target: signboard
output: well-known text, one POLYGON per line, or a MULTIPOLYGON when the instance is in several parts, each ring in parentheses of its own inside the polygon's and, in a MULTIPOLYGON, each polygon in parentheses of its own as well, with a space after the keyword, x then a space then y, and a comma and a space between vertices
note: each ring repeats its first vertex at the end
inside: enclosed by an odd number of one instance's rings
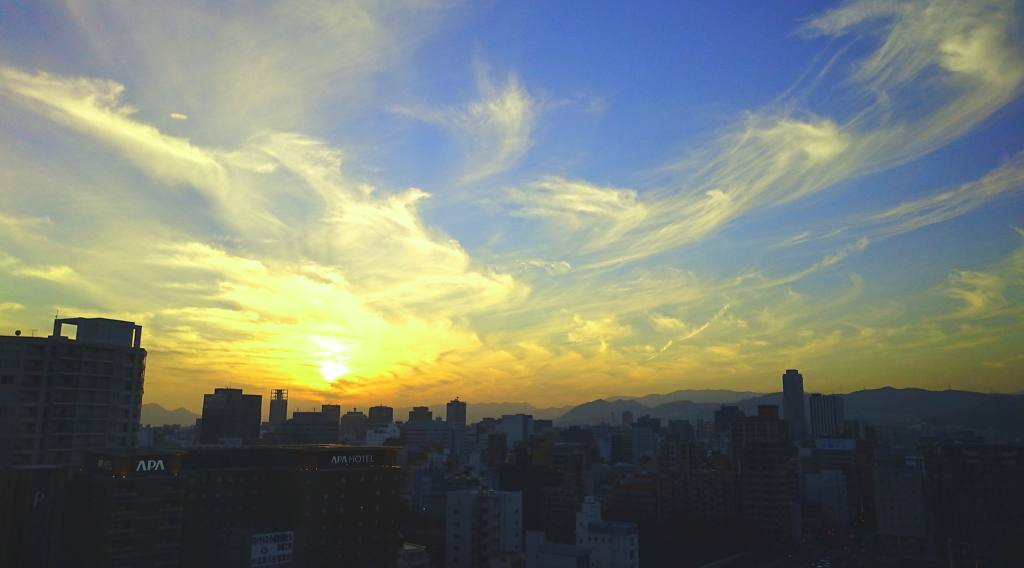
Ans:
POLYGON ((375 449, 339 448, 338 450, 321 452, 319 456, 319 467, 328 469, 339 468, 355 468, 389 466, 394 466, 396 463, 397 451, 388 449, 375 449))
POLYGON ((293 554, 294 534, 291 530, 286 532, 270 533, 253 535, 251 541, 252 546, 250 560, 250 566, 264 566, 291 563, 293 554))
POLYGON ((821 450, 856 451, 856 440, 850 439, 828 438, 824 439, 820 438, 816 440, 816 449, 821 450))

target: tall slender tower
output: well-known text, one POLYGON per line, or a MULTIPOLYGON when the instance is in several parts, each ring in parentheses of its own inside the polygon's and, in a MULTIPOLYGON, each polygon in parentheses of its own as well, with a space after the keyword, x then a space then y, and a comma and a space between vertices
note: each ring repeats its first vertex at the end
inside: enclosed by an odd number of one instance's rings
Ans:
POLYGON ((803 439, 806 431, 806 418, 804 404, 803 376, 795 369, 790 369, 782 376, 783 384, 783 417, 789 424, 790 435, 792 440, 799 441, 803 439))

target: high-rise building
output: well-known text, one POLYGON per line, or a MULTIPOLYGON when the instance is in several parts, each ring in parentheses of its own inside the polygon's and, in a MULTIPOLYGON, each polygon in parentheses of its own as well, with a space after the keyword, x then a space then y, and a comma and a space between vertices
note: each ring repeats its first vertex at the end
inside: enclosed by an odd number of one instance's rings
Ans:
POLYGON ((933 545, 930 541, 931 533, 930 506, 925 483, 925 473, 920 460, 911 460, 904 456, 896 456, 877 460, 872 471, 875 508, 876 532, 882 545, 903 551, 912 551, 926 554, 933 545))
POLYGON ((634 421, 634 417, 633 412, 628 410, 621 411, 621 426, 631 426, 634 421))
POLYGON ((467 403, 460 401, 456 398, 448 403, 447 402, 446 413, 446 421, 458 425, 465 426, 467 422, 467 403))
POLYGON ((394 411, 392 407, 380 405, 369 408, 368 413, 368 422, 376 425, 387 424, 394 421, 394 411))
POLYGON ((366 415, 354 408, 351 412, 347 412, 341 419, 341 435, 347 441, 362 441, 365 437, 366 426, 368 419, 366 415))
POLYGON ((600 502, 591 496, 584 498, 582 511, 576 514, 576 546, 590 551, 590 568, 639 568, 639 549, 638 526, 633 523, 602 520, 600 502))
POLYGON ((1021 528, 1024 524, 1024 444, 941 443, 936 445, 933 452, 927 456, 934 520, 935 548, 942 566, 1024 566, 1024 548, 1021 544, 1021 528))
POLYGON ((291 418, 283 422, 272 432, 265 434, 261 442, 265 444, 333 444, 339 442, 339 421, 340 407, 336 405, 323 405, 320 412, 305 412, 297 411, 293 413, 291 418))
POLYGON ((479 490, 450 491, 446 498, 445 563, 446 568, 464 568, 488 565, 489 561, 505 552, 523 553, 522 493, 509 491, 479 490))
POLYGON ((227 443, 252 444, 259 440, 262 408, 262 395, 244 395, 242 389, 224 388, 216 388, 214 394, 205 394, 203 404, 200 443, 213 445, 227 443))
POLYGON ((790 369, 782 376, 783 384, 783 417, 789 424, 789 431, 793 440, 802 440, 806 429, 806 417, 804 405, 804 399, 803 376, 795 369, 790 369))
POLYGON ((788 423, 777 419, 777 409, 766 406, 759 409, 759 415, 731 422, 730 448, 735 472, 740 475, 742 511, 745 517, 759 525, 768 541, 786 547, 795 537, 791 531, 792 509, 790 496, 789 461, 796 451, 791 444, 788 428, 788 423))
POLYGON ((715 434, 728 434, 730 431, 730 423, 738 420, 742 420, 745 416, 744 412, 740 410, 738 406, 724 405, 714 413, 715 423, 715 434))
POLYGON ((503 415, 501 419, 501 432, 505 434, 508 448, 512 450, 517 443, 527 440, 534 430, 533 415, 517 414, 514 415, 503 415))
POLYGON ((432 413, 429 409, 429 407, 414 407, 409 413, 409 422, 418 421, 431 421, 433 418, 432 413))
POLYGON ((288 391, 284 389, 272 389, 271 393, 269 413, 269 425, 271 429, 275 429, 288 418, 287 414, 288 402, 288 391))
POLYGON ((825 395, 818 393, 811 393, 810 398, 811 434, 815 439, 819 438, 836 437, 845 425, 845 420, 842 397, 838 395, 825 395))
POLYGON ((9 465, 68 464, 79 462, 83 451, 94 448, 135 445, 138 432, 147 352, 141 346, 141 326, 131 322, 100 318, 55 319, 52 336, 46 337, 27 337, 18 332, 13 336, 0 336, 0 468, 9 465), (77 328, 73 339, 64 335, 65 326, 77 328))

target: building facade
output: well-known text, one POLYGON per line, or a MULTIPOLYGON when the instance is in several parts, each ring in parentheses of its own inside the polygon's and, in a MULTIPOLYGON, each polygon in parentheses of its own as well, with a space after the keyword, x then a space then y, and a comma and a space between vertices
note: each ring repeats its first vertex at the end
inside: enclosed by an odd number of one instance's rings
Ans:
POLYGON ((216 388, 213 394, 205 394, 204 398, 199 439, 201 444, 216 445, 227 440, 237 440, 242 445, 256 443, 260 438, 260 427, 262 411, 262 395, 244 395, 242 389, 224 388, 216 388))
POLYGON ((638 568, 640 563, 638 527, 633 523, 601 520, 600 501, 589 495, 584 501, 582 511, 576 514, 576 546, 589 551, 591 568, 638 568))
POLYGON ((450 491, 446 498, 445 564, 446 568, 472 568, 483 566, 493 558, 506 552, 523 554, 522 493, 509 491, 477 490, 450 491))
POLYGON ((446 421, 461 426, 466 426, 467 422, 467 403, 460 401, 459 402, 458 397, 446 404, 446 421))
POLYGON ((814 439, 836 437, 845 426, 845 419, 842 396, 836 395, 825 395, 813 392, 810 396, 811 433, 814 439))
POLYGON ((135 445, 139 426, 147 352, 141 346, 141 327, 131 322, 99 318, 55 319, 52 335, 48 337, 0 336, 0 467, 14 465, 70 464, 79 462, 84 451, 95 448, 135 445), (73 326, 77 329, 74 340, 63 334, 73 326))

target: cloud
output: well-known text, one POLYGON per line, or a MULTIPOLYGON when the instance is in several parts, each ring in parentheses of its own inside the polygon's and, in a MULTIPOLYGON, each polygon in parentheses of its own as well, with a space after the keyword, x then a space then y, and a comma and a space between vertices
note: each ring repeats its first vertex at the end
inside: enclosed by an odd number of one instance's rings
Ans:
POLYGON ((581 235, 585 240, 584 248, 589 249, 599 248, 616 240, 629 230, 639 225, 646 215, 644 206, 636 202, 636 191, 604 187, 597 187, 585 182, 567 180, 556 177, 547 177, 522 189, 513 188, 508 191, 508 201, 519 207, 511 212, 516 216, 547 218, 557 223, 559 235, 581 235))
POLYGON ((537 115, 537 104, 514 75, 509 75, 503 87, 496 87, 488 77, 486 69, 481 68, 478 74, 479 99, 463 105, 440 110, 436 110, 423 107, 395 107, 395 112, 437 124, 451 131, 460 141, 466 153, 465 168, 460 178, 460 183, 471 183, 505 171, 513 167, 532 145, 531 133, 537 115))

